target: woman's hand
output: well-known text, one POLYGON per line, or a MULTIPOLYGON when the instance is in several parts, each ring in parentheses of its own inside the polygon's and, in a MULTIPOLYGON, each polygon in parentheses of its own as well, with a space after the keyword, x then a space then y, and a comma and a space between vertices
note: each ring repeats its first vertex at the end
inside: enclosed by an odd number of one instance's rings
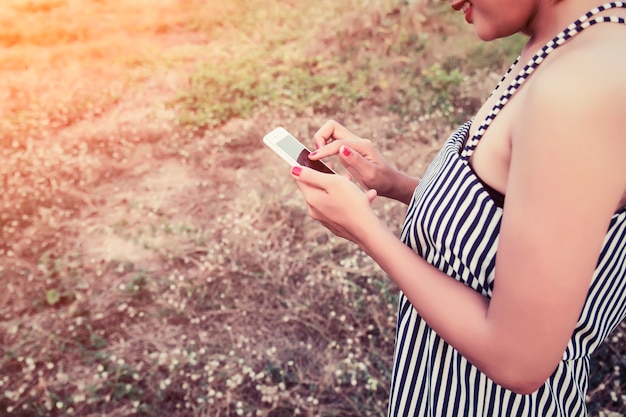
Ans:
POLYGON ((291 172, 309 208, 309 213, 312 218, 316 219, 336 235, 359 244, 369 225, 379 220, 373 211, 370 204, 377 195, 375 190, 370 190, 364 193, 350 180, 339 175, 326 174, 304 167, 294 166, 291 172))
POLYGON ((417 186, 418 180, 401 173, 391 166, 388 162, 375 148, 370 140, 360 138, 335 121, 331 120, 323 125, 313 138, 318 149, 309 155, 309 159, 316 160, 333 155, 338 155, 340 161, 347 170, 352 178, 366 189, 373 189, 377 191, 378 195, 398 200, 408 204, 415 188, 417 186))

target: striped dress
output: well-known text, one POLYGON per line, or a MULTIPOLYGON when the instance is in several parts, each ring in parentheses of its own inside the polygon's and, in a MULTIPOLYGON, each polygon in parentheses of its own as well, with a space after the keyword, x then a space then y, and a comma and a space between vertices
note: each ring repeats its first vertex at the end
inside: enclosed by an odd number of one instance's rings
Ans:
MULTIPOLYGON (((483 374, 440 337, 423 321, 404 294, 400 294, 392 381, 388 416, 504 416, 569 417, 586 415, 585 398, 588 384, 589 356, 609 334, 626 316, 626 207, 613 214, 584 306, 570 341, 555 371, 539 390, 529 395, 519 395, 496 384, 483 374)), ((478 142, 491 122, 513 94, 550 52, 581 31, 599 22, 625 23, 623 19, 614 17, 594 17, 599 11, 616 7, 626 8, 626 3, 616 2, 607 4, 591 11, 572 24, 539 51, 504 92, 499 85, 493 93, 503 91, 499 102, 472 138, 468 138, 471 121, 467 122, 451 135, 429 167, 414 193, 401 234, 401 239, 424 259, 448 275, 460 281, 486 297, 491 297, 494 283, 494 271, 502 212, 468 164, 469 159, 478 142)))

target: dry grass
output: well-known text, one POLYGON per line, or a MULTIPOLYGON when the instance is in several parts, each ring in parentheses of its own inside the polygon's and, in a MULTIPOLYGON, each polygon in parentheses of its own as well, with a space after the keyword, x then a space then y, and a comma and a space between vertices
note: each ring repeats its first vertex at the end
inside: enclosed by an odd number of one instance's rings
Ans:
MULTIPOLYGON (((395 323, 396 290, 376 265, 349 244, 333 237, 307 218, 303 205, 281 162, 259 145, 262 134, 281 123, 304 140, 331 115, 378 143, 383 152, 403 168, 420 174, 455 118, 467 117, 495 79, 512 44, 497 44, 491 52, 472 48, 470 64, 454 39, 444 40, 442 34, 472 39, 436 6, 393 9, 389 2, 322 2, 256 0, 221 2, 188 0, 134 1, 11 0, 0 5, 0 90, 5 95, 0 105, 0 176, 5 186, 0 201, 0 279, 5 290, 0 295, 0 413, 19 416, 109 415, 252 416, 385 416, 395 323), (237 76, 253 78, 273 64, 280 68, 272 76, 287 76, 294 67, 313 62, 322 100, 335 103, 334 107, 301 108, 277 93, 268 103, 251 103, 249 115, 237 114, 213 129, 197 122, 185 127, 178 124, 189 108, 173 105, 198 77, 210 77, 235 60, 251 64, 237 76), (349 76, 335 93, 326 81, 336 79, 336 67, 349 76), (357 98, 341 102, 341 92, 357 98), (440 107, 416 117, 435 103, 440 107), (455 81, 462 72, 463 86, 455 81)), ((623 414, 626 391, 621 374, 625 352, 622 326, 594 358, 590 404, 591 415, 623 414)), ((400 205, 378 200, 376 210, 397 230, 405 213, 400 205)))

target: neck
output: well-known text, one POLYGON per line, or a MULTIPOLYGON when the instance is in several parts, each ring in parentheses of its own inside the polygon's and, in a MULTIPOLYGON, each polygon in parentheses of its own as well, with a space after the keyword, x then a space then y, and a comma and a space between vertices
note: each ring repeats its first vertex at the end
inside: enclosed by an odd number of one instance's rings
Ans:
POLYGON ((603 4, 603 0, 546 0, 539 1, 525 28, 522 32, 530 37, 524 49, 523 53, 534 53, 538 47, 542 46, 554 37, 567 26, 593 8, 603 4))

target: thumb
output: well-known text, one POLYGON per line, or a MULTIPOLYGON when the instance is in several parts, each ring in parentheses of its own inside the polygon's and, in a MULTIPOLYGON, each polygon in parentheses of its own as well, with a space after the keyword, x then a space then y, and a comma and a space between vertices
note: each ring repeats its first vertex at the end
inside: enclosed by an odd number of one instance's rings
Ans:
POLYGON ((314 188, 322 189, 326 189, 325 182, 325 177, 331 175, 321 173, 313 169, 297 165, 292 167, 291 172, 292 177, 297 181, 314 188))
POLYGON ((377 196, 377 191, 374 189, 369 189, 365 194, 370 204, 371 203, 372 203, 377 196))
POLYGON ((347 146, 346 145, 342 145, 339 150, 339 156, 341 161, 344 166, 348 167, 352 167, 358 170, 358 168, 363 159, 359 153, 360 152, 356 152, 347 146))
POLYGON ((339 156, 340 161, 345 168, 351 173, 354 178, 361 182, 364 176, 371 176, 371 164, 358 152, 343 144, 340 149, 339 156))

